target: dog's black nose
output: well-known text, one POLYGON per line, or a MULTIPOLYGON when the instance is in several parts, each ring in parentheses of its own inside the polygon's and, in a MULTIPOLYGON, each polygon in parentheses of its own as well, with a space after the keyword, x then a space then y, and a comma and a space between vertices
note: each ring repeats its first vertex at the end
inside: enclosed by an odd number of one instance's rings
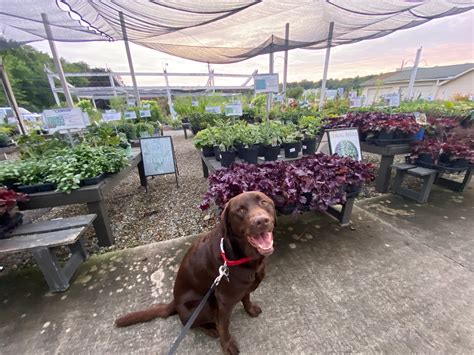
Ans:
POLYGON ((253 223, 255 227, 262 227, 266 226, 270 223, 270 219, 266 216, 265 215, 261 215, 254 218, 253 223))

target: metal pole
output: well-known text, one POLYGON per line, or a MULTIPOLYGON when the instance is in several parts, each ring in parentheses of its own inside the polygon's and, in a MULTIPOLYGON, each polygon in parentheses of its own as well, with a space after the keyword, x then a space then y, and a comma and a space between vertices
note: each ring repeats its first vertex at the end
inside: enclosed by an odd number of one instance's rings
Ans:
POLYGON ((330 52, 332 43, 334 24, 334 22, 330 22, 329 28, 328 39, 327 49, 326 50, 325 63, 322 82, 320 95, 319 110, 322 110, 324 103, 326 91, 326 85, 328 69, 330 56, 330 52))
POLYGON ((175 112, 172 100, 171 92, 169 88, 169 82, 167 73, 166 69, 163 69, 165 79, 167 96, 168 100, 169 110, 170 108, 170 113, 173 119, 176 119, 176 112, 175 112))
POLYGON ((286 49, 284 55, 284 62, 283 81, 283 92, 284 102, 286 102, 286 95, 287 81, 288 61, 288 56, 289 36, 289 23, 286 23, 285 30, 285 45, 286 49))
MULTIPOLYGON (((272 74, 273 74, 274 70, 274 54, 272 50, 273 44, 273 34, 272 36, 272 43, 270 44, 269 63, 269 73, 272 74)), ((267 106, 266 104, 267 109, 266 116, 267 120, 269 120, 269 113, 271 109, 273 96, 272 98, 272 93, 267 93, 267 106)))
POLYGON ((1 80, 4 92, 8 102, 14 113, 19 124, 20 132, 25 136, 26 132, 22 117, 15 97, 9 81, 8 76, 4 67, 2 58, 0 56, 0 72, 1 80))
POLYGON ((114 82, 113 75, 109 73, 109 77, 110 85, 113 90, 113 94, 116 98, 117 95, 117 92, 115 88, 115 84, 114 82))
POLYGON ((131 75, 134 88, 136 101, 137 101, 137 106, 141 106, 139 92, 136 80, 131 54, 129 46, 126 28, 123 12, 119 12, 123 38, 125 44, 126 52, 130 70, 131 75))
POLYGON ((55 92, 55 87, 54 80, 53 76, 48 73, 47 75, 49 84, 54 98, 57 106, 60 106, 60 102, 59 97, 56 91, 55 92))
POLYGON ((407 100, 411 100, 412 99, 414 86, 417 73, 418 66, 421 55, 422 48, 420 45, 420 47, 417 51, 413 69, 412 70, 409 85, 408 87, 407 100))
POLYGON ((64 73, 57 51, 54 40, 50 25, 48 21, 47 13, 41 13, 42 18, 49 44, 52 54, 53 59, 61 84, 67 104, 69 108, 73 108, 74 105, 64 73))

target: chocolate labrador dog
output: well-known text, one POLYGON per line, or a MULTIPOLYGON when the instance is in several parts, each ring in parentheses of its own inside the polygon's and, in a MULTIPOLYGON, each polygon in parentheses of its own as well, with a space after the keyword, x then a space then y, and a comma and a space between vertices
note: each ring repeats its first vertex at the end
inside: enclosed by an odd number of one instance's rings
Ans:
POLYGON ((234 306, 241 301, 246 313, 255 318, 262 312, 260 307, 250 301, 250 293, 256 289, 264 277, 265 267, 265 258, 273 253, 273 229, 276 221, 275 208, 272 200, 261 192, 245 192, 229 200, 222 213, 220 223, 211 231, 197 238, 185 255, 178 271, 174 286, 174 299, 170 303, 155 305, 148 309, 124 315, 116 320, 116 325, 120 327, 151 320, 157 317, 167 317, 177 313, 184 326, 219 273, 218 269, 226 259, 229 270, 229 282, 223 279, 212 294, 191 327, 202 330, 211 337, 219 337, 224 354, 235 354, 239 352, 237 343, 229 332, 230 319, 234 306))

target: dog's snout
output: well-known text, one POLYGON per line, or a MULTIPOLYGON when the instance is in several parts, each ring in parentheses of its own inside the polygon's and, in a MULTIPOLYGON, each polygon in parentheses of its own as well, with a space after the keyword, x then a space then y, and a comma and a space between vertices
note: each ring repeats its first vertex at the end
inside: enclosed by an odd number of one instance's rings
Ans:
POLYGON ((258 215, 260 216, 256 216, 253 220, 253 223, 255 227, 259 227, 259 228, 267 226, 270 224, 270 219, 268 216, 262 215, 258 215))

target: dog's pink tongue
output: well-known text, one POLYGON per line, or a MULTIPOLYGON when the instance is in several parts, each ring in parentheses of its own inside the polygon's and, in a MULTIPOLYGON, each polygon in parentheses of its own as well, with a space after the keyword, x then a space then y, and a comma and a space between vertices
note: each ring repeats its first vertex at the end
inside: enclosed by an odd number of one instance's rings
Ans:
POLYGON ((258 236, 258 243, 261 248, 266 249, 271 248, 273 244, 273 237, 272 232, 265 232, 258 236))

